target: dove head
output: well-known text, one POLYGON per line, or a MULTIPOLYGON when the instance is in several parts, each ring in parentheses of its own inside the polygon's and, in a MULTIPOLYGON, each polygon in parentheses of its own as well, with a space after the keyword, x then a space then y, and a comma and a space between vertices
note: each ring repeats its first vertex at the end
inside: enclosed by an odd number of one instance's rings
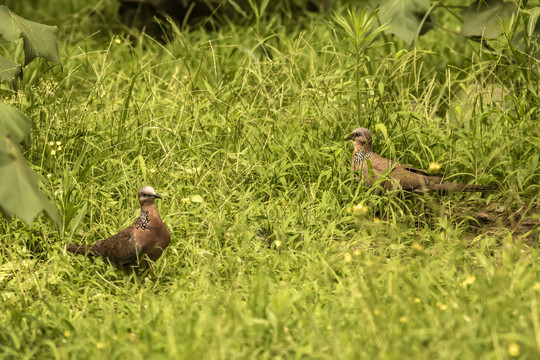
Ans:
POLYGON ((149 186, 146 186, 141 188, 138 192, 138 199, 141 205, 142 206, 148 204, 153 204, 156 198, 161 199, 162 197, 157 194, 153 188, 149 186))
POLYGON ((355 147, 359 149, 363 149, 367 151, 371 151, 372 136, 370 132, 367 128, 359 127, 353 130, 353 132, 344 140, 353 140, 355 147))

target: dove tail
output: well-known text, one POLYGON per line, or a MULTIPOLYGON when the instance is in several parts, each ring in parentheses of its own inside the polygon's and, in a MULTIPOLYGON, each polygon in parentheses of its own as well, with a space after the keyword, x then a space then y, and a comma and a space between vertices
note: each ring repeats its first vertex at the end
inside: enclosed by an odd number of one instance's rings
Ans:
POLYGON ((473 185, 457 183, 443 182, 439 184, 434 184, 430 186, 430 190, 441 191, 453 191, 474 192, 484 192, 495 191, 496 187, 492 185, 473 185))
POLYGON ((87 254, 88 250, 86 245, 69 245, 66 250, 75 254, 83 254, 83 255, 87 254))

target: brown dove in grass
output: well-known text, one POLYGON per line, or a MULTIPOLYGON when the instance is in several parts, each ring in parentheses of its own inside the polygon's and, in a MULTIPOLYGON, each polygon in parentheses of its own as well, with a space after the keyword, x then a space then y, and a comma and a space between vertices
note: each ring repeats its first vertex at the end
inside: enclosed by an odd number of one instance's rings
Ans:
POLYGON ((170 232, 162 220, 155 205, 154 199, 162 199, 151 186, 145 186, 138 191, 138 199, 141 207, 141 211, 140 215, 131 226, 104 240, 98 241, 91 245, 71 245, 67 247, 67 251, 77 254, 82 254, 88 256, 95 256, 106 257, 114 265, 125 270, 140 268, 144 268, 148 265, 147 260, 156 261, 161 255, 170 242, 171 238, 170 232))
POLYGON ((383 173, 386 173, 387 180, 381 182, 381 186, 386 190, 393 189, 399 187, 403 189, 417 193, 422 193, 432 191, 453 191, 482 192, 495 190, 494 186, 484 185, 471 185, 458 183, 446 182, 440 177, 430 175, 424 171, 400 164, 385 158, 372 151, 372 137, 370 132, 367 128, 358 127, 344 140, 353 140, 354 144, 354 151, 351 161, 351 165, 353 173, 361 172, 364 185, 369 186, 376 182, 383 173))

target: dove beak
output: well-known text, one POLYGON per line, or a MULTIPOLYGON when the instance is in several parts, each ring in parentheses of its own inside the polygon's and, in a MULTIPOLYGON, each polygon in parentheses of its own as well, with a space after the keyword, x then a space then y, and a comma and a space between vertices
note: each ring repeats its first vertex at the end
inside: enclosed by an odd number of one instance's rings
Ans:
POLYGON ((162 197, 160 195, 156 194, 153 195, 153 196, 158 199, 162 199, 162 197))
POLYGON ((343 140, 345 141, 350 140, 354 138, 354 137, 352 134, 350 135, 343 140))

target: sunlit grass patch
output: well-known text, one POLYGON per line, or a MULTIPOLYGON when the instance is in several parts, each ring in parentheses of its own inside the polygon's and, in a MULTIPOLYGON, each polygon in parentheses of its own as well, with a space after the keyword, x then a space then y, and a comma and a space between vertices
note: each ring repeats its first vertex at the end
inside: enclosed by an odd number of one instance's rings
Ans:
MULTIPOLYGON (((26 110, 36 123, 26 155, 41 176, 42 191, 59 206, 62 221, 60 233, 43 216, 31 227, 16 219, 0 221, 0 352, 8 358, 328 358, 364 359, 443 358, 534 358, 538 351, 537 300, 540 289, 538 239, 539 176, 537 114, 538 98, 525 93, 527 69, 505 68, 484 53, 471 55, 470 46, 451 37, 439 39, 438 47, 462 60, 440 73, 433 73, 446 59, 427 52, 400 49, 388 39, 376 40, 361 53, 352 48, 350 39, 335 32, 331 18, 316 14, 311 21, 293 26, 262 22, 257 29, 233 25, 211 32, 198 29, 174 32, 165 45, 144 36, 133 40, 107 28, 92 37, 90 17, 63 14, 80 25, 62 42, 64 69, 52 85, 33 90, 27 87, 10 100, 26 110), (130 224, 138 214, 135 191, 143 185, 151 185, 165 198, 157 206, 172 235, 172 243, 156 266, 156 276, 127 277, 102 260, 73 257, 65 252, 66 243, 86 244, 108 237, 130 224), (410 194, 399 190, 382 193, 357 182, 350 172, 351 145, 342 141, 351 129, 361 125, 373 130, 374 146, 381 155, 457 181, 497 185, 498 191, 488 194, 410 194), (505 90, 505 101, 487 101, 489 85, 505 90)), ((27 82, 50 75, 29 67, 27 82)))

